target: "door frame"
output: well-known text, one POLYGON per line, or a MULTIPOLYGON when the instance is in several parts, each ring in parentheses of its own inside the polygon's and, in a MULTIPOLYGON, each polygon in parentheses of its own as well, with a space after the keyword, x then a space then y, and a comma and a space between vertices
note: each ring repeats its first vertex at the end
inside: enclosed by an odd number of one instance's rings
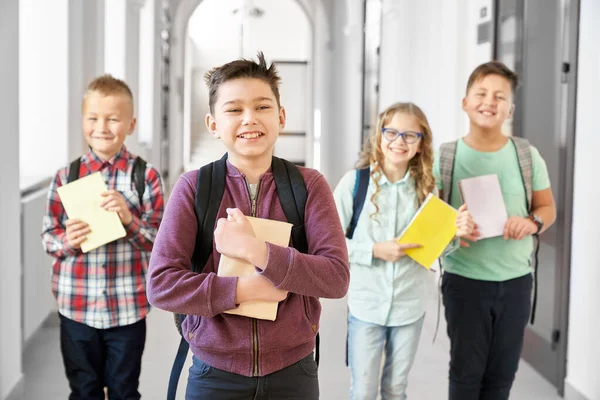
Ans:
MULTIPOLYGON (((565 233, 557 244, 556 256, 555 287, 556 298, 554 306, 553 341, 549 342, 534 331, 528 327, 525 332, 525 340, 522 356, 527 361, 557 388, 558 393, 563 397, 567 370, 568 331, 571 264, 571 253, 574 175, 576 113, 579 21, 580 0, 567 0, 563 16, 564 31, 561 50, 562 69, 561 98, 566 97, 566 105, 561 111, 562 116, 559 143, 559 156, 560 172, 557 205, 556 231, 565 233)), ((526 54, 527 39, 525 22, 527 9, 526 4, 528 0, 516 0, 517 31, 515 66, 516 72, 522 73, 523 67, 527 63, 526 54)), ((500 0, 494 0, 494 35, 493 58, 498 58, 500 20, 498 11, 500 0)), ((521 107, 517 107, 521 112, 516 112, 512 123, 517 126, 522 126, 522 113, 527 112, 521 107)), ((516 94, 514 103, 518 104, 522 102, 523 94, 516 94)), ((513 130, 519 133, 519 128, 513 130)))

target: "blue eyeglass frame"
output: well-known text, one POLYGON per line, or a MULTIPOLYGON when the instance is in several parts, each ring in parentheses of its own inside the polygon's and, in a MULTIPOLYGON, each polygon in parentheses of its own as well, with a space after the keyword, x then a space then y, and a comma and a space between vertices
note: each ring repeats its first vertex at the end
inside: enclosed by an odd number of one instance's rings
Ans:
POLYGON ((400 132, 392 128, 382 128, 381 131, 383 137, 387 140, 391 142, 392 142, 398 139, 398 137, 402 137, 402 140, 407 144, 412 144, 418 142, 423 136, 423 134, 419 132, 411 131, 400 132), (407 133, 413 133, 417 135, 417 140, 416 138, 415 142, 410 143, 406 141, 405 136, 403 136, 407 133), (397 133, 397 135, 395 139, 389 140, 384 134, 389 131, 392 131, 397 133))

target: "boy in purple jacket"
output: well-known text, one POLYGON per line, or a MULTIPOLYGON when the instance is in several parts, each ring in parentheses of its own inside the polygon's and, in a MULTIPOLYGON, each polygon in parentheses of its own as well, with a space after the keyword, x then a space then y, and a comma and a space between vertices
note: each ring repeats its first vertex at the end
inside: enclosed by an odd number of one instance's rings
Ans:
POLYGON ((174 187, 155 241, 149 269, 148 296, 152 306, 187 316, 181 329, 194 355, 187 386, 186 399, 319 399, 317 368, 313 353, 321 309, 318 298, 341 298, 346 294, 349 282, 348 256, 344 235, 329 185, 321 174, 310 168, 299 168, 307 189, 304 224, 308 245, 308 254, 304 254, 292 247, 281 247, 257 239, 245 215, 286 221, 277 193, 271 166, 274 144, 286 121, 286 111, 280 104, 278 75, 273 65, 267 67, 263 54, 259 52, 258 61, 236 60, 207 72, 210 112, 206 117, 207 128, 216 137, 222 139, 228 150, 225 190, 218 214, 212 253, 202 273, 195 273, 190 270, 198 229, 194 206, 198 170, 184 173, 174 187), (277 319, 272 322, 223 313, 249 300, 279 301, 277 319), (254 276, 241 278, 216 276, 221 255, 246 260, 257 267, 254 276))

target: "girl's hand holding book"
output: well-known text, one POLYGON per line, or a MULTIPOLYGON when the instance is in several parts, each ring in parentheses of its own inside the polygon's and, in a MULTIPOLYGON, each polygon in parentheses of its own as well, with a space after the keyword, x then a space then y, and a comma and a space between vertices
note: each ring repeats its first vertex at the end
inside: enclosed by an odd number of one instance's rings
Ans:
POLYGON ((419 244, 399 244, 396 239, 388 241, 373 244, 373 257, 381 259, 385 261, 395 262, 402 257, 406 255, 405 250, 409 249, 423 247, 419 244))

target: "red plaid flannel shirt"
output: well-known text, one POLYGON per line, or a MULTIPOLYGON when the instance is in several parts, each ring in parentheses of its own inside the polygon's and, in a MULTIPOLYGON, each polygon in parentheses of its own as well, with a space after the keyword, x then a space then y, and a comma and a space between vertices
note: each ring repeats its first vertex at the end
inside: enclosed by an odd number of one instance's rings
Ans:
POLYGON ((66 317, 98 329, 104 329, 132 324, 146 317, 150 307, 146 295, 146 277, 149 258, 164 209, 164 198, 161 178, 157 170, 148 163, 145 173, 146 188, 141 206, 132 176, 132 170, 135 157, 124 148, 108 162, 102 161, 90 150, 81 157, 80 178, 100 170, 109 189, 115 189, 124 196, 133 216, 132 222, 125 227, 127 236, 84 254, 81 250, 70 247, 66 238, 65 222, 67 217, 57 192, 57 188, 67 183, 69 170, 68 166, 59 170, 50 186, 43 224, 42 240, 46 252, 55 258, 52 270, 52 291, 57 300, 59 312, 66 317))

